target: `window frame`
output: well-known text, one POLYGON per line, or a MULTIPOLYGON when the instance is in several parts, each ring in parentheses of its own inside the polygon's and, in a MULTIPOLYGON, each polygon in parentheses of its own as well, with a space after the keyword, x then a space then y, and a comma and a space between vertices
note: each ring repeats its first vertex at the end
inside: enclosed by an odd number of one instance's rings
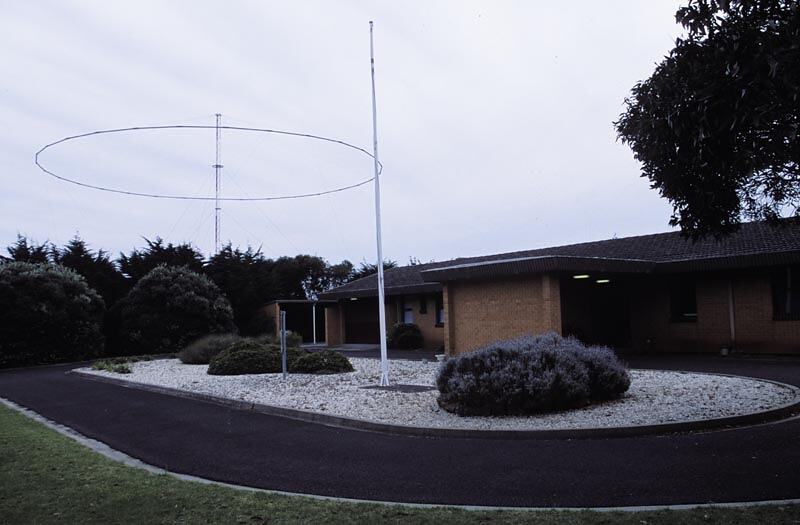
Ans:
POLYGON ((697 293, 697 282, 695 276, 675 276, 670 279, 668 284, 669 288, 669 315, 670 323, 696 323, 698 320, 697 293))
POLYGON ((800 283, 797 282, 800 277, 800 265, 789 265, 787 266, 782 266, 772 271, 770 281, 773 315, 772 317, 774 321, 795 321, 800 320, 800 283))
POLYGON ((443 327, 445 323, 446 319, 443 298, 437 297, 435 301, 435 327, 443 327))

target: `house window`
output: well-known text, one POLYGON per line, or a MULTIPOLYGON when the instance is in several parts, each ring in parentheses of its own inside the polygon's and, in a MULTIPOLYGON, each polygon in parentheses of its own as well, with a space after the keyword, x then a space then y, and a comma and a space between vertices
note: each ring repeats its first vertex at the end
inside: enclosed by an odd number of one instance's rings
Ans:
POLYGON ((413 304, 412 302, 408 302, 405 298, 401 298, 397 303, 398 309, 398 323, 404 323, 409 324, 414 323, 414 317, 413 304))
POLYGON ((793 266, 791 267, 783 267, 774 271, 772 277, 773 320, 800 320, 800 266, 793 266))
POLYGON ((443 326, 445 321, 445 314, 443 302, 443 299, 440 297, 436 299, 436 319, 435 321, 437 326, 443 326))
POLYGON ((697 322, 697 317, 696 285, 693 278, 687 277, 679 277, 671 280, 669 285, 671 322, 697 322))
POLYGON ((409 324, 414 323, 414 314, 413 309, 410 305, 405 305, 403 311, 403 323, 409 324))
POLYGON ((422 316, 427 314, 427 297, 423 296, 419 296, 419 301, 420 305, 419 312, 422 316))

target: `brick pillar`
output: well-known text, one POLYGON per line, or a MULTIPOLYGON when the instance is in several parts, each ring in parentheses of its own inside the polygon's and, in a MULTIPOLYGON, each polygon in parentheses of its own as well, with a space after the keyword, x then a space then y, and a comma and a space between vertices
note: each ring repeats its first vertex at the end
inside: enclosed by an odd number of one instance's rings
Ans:
POLYGON ((455 350, 453 346, 455 340, 454 336, 455 332, 455 317, 453 307, 453 292, 452 288, 448 283, 444 283, 443 288, 444 323, 444 347, 446 355, 455 355, 455 350))
POLYGON ((553 331, 562 335, 561 307, 560 284, 559 276, 555 274, 542 274, 542 299, 544 314, 544 325, 545 331, 553 331))
POLYGON ((331 347, 343 344, 343 338, 344 334, 342 329, 343 317, 341 313, 341 306, 338 304, 334 306, 325 307, 325 334, 326 346, 331 347))

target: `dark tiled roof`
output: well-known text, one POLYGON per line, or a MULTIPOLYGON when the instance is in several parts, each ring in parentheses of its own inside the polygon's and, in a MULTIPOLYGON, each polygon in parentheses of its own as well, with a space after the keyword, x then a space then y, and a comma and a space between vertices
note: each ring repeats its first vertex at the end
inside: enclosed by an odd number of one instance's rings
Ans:
MULTIPOLYGON (((549 271, 662 272, 696 271, 764 265, 785 264, 800 262, 800 221, 785 219, 777 227, 761 222, 744 223, 737 232, 720 239, 707 238, 694 242, 681 236, 679 232, 672 232, 606 240, 477 257, 461 258, 447 261, 394 268, 385 272, 386 295, 441 290, 440 281, 507 275, 517 275, 549 271)), ((377 277, 373 275, 347 284, 322 295, 326 298, 376 295, 377 277)))

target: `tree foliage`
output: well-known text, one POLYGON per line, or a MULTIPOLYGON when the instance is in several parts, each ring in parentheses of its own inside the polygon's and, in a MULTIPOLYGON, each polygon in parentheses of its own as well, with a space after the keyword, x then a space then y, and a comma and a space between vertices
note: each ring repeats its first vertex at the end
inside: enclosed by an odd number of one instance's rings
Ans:
POLYGON ((224 292, 231 302, 236 324, 243 334, 258 334, 270 323, 260 323, 258 317, 260 308, 275 296, 276 288, 271 276, 272 262, 264 258, 262 253, 249 247, 243 251, 228 244, 210 258, 203 272, 224 292))
POLYGON ((0 367, 33 365, 82 359, 99 355, 103 348, 103 339, 100 328, 104 307, 103 299, 88 286, 85 280, 72 270, 57 265, 22 262, 4 262, 0 267, 0 367))
POLYGON ((185 267, 170 267, 162 264, 138 281, 131 291, 120 303, 122 345, 121 350, 128 355, 175 352, 182 349, 190 342, 211 333, 230 333, 236 330, 233 320, 233 311, 227 298, 211 280, 185 267))
POLYGON ((107 252, 100 250, 96 253, 92 252, 84 241, 77 236, 60 249, 54 246, 51 249, 51 259, 55 263, 73 270, 85 278, 89 286, 98 292, 103 298, 107 305, 111 305, 121 298, 127 291, 128 287, 125 279, 107 252))
MULTIPOLYGON (((357 269, 353 270, 348 280, 351 281, 365 277, 377 273, 378 267, 376 263, 369 263, 365 261, 362 261, 357 269)), ((397 262, 393 260, 384 260, 383 267, 384 271, 398 266, 397 262)))
POLYGON ((626 102, 626 109, 615 124, 620 139, 631 147, 642 166, 642 173, 673 206, 671 222, 693 237, 733 231, 743 218, 773 219, 792 214, 797 215, 800 208, 800 96, 800 3, 794 0, 690 0, 688 5, 678 10, 676 18, 687 31, 649 78, 636 84, 626 102))
POLYGON ((194 247, 188 243, 182 243, 175 245, 166 242, 161 238, 157 236, 155 241, 144 239, 147 244, 146 248, 140 249, 134 248, 129 255, 121 254, 118 261, 121 271, 135 283, 145 275, 158 266, 162 265, 178 267, 185 267, 194 272, 202 272, 204 264, 204 256, 194 247))
POLYGON ((9 262, 14 261, 18 262, 39 263, 45 263, 49 262, 50 248, 47 243, 37 244, 23 236, 18 234, 16 242, 12 245, 7 247, 6 249, 9 256, 0 256, 0 260, 9 262))

